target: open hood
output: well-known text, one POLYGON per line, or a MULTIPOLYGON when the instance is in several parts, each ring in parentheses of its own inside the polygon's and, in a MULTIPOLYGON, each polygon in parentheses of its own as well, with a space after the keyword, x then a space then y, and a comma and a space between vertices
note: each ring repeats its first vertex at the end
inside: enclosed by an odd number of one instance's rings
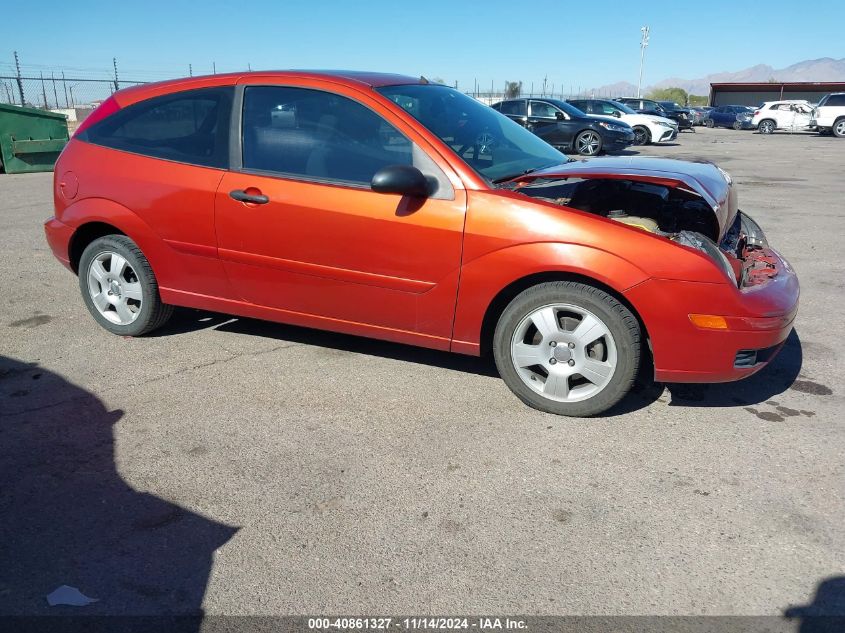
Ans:
POLYGON ((609 217, 629 216, 650 219, 662 232, 697 231, 719 244, 734 222, 737 212, 737 200, 730 176, 710 162, 694 162, 652 157, 603 157, 572 162, 532 172, 512 180, 508 185, 518 192, 559 204, 609 217))

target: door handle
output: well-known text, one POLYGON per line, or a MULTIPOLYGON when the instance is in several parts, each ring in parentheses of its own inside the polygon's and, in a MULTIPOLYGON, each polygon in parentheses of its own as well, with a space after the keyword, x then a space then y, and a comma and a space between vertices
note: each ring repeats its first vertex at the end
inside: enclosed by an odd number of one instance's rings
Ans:
POLYGON ((241 202, 256 204, 265 204, 269 202, 269 197, 262 194, 250 194, 243 190, 232 190, 229 194, 231 198, 241 202))

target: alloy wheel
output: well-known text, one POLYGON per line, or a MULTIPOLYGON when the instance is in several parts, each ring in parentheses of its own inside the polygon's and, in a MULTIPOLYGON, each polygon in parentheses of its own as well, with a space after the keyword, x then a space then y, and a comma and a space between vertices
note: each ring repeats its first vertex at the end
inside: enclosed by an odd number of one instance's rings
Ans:
POLYGON ((835 135, 839 137, 845 137, 845 119, 837 121, 833 129, 835 135))
POLYGON ((572 304, 552 304, 543 306, 531 312, 522 319, 515 329, 511 342, 511 358, 517 373, 524 384, 543 397, 559 402, 577 402, 593 397, 607 386, 614 374, 617 364, 617 347, 608 326, 592 312, 572 304))
POLYGON ((578 136, 577 143, 577 150, 579 154, 586 155, 594 155, 598 153, 601 143, 600 137, 595 132, 585 132, 578 136))
POLYGON ((123 256, 113 251, 103 251, 93 258, 88 269, 88 289, 93 305, 104 318, 117 325, 128 325, 136 320, 141 310, 143 295, 142 288, 136 272, 123 256))

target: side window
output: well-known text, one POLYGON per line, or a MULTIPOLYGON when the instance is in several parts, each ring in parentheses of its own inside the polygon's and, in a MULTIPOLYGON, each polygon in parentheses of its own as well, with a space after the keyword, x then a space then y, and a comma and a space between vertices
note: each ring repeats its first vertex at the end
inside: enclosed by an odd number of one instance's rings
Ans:
POLYGON ((498 110, 503 114, 514 116, 525 116, 526 110, 525 101, 521 100, 516 100, 512 101, 506 101, 499 104, 498 110))
POLYGON ((245 89, 243 112, 243 167, 310 179, 338 181, 358 185, 369 185, 374 174, 384 166, 397 164, 410 165, 414 163, 414 145, 393 126, 368 108, 346 97, 318 90, 273 86, 250 86, 245 89))
POLYGON ((557 109, 550 104, 543 102, 531 101, 531 116, 536 117, 554 119, 556 116, 557 109))
POLYGON ((228 166, 228 149, 229 127, 233 88, 207 88, 161 96, 128 106, 86 130, 81 136, 83 140, 99 145, 152 157, 206 166, 222 168, 228 166))
POLYGON ((593 102, 593 108, 592 112, 597 114, 614 116, 613 115, 619 110, 610 104, 606 102, 593 102))
POLYGON ((830 95, 824 105, 838 107, 845 106, 845 94, 834 94, 830 95))

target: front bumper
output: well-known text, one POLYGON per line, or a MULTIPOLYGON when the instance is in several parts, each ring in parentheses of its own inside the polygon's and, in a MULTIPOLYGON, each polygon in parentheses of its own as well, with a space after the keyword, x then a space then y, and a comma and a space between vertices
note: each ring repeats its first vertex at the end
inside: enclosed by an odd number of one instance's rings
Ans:
POLYGON ((640 313, 648 332, 655 364, 655 379, 664 382, 730 382, 752 375, 766 366, 775 356, 790 333, 797 313, 800 292, 797 276, 786 260, 775 251, 766 248, 766 257, 775 267, 763 278, 743 288, 735 288, 728 284, 701 283, 663 279, 651 279, 628 290, 625 295, 640 313), (727 329, 704 329, 692 324, 690 314, 723 315, 727 323, 727 329))
POLYGON ((69 247, 71 238, 75 229, 59 221, 55 217, 51 217, 44 223, 44 228, 47 241, 55 257, 66 267, 70 270, 73 270, 70 260, 69 253, 69 247))
POLYGON ((667 128, 661 135, 659 139, 655 142, 668 142, 676 139, 678 135, 678 128, 667 128))
POLYGON ((633 144, 635 140, 635 136, 633 131, 627 132, 619 132, 606 130, 602 132, 603 140, 603 149, 606 151, 620 151, 625 149, 633 144))

